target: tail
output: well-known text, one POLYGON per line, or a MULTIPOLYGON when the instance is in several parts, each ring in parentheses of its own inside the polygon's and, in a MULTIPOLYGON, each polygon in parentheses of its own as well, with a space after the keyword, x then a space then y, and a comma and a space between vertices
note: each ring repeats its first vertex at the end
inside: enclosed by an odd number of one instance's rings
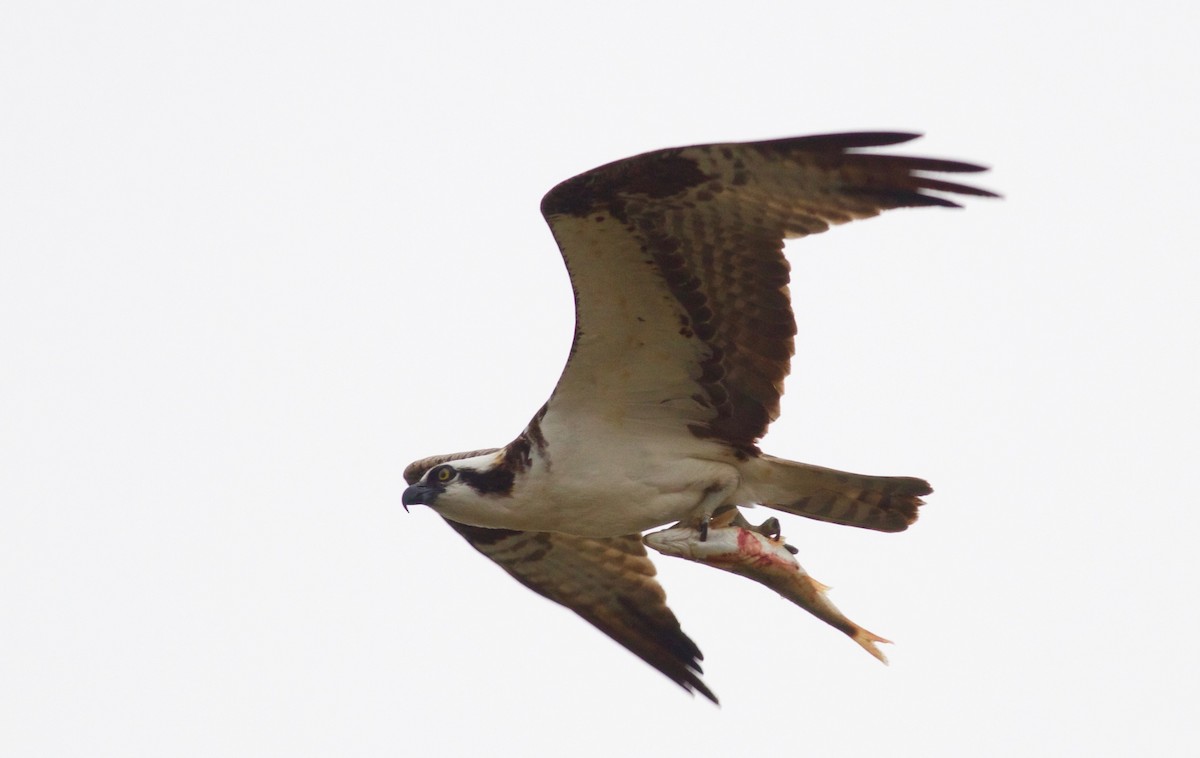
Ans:
POLYGON ((742 463, 743 484, 753 493, 754 501, 771 508, 823 521, 887 532, 903 531, 917 519, 919 506, 923 504, 921 497, 933 491, 926 481, 911 477, 886 477, 859 475, 763 455, 742 463))
POLYGON ((878 660, 887 666, 888 660, 885 654, 877 647, 875 643, 882 643, 891 644, 891 641, 874 634, 858 626, 856 631, 850 635, 852 639, 878 660))

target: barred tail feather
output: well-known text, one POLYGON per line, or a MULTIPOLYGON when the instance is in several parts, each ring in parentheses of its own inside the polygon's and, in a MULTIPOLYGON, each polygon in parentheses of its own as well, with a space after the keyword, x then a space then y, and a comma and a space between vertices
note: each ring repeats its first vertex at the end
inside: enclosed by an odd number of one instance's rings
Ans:
POLYGON ((933 492, 925 480, 911 477, 888 477, 859 475, 763 455, 744 464, 743 481, 754 493, 756 502, 774 509, 823 521, 887 532, 902 531, 917 520, 919 507, 924 501, 920 498, 933 492))

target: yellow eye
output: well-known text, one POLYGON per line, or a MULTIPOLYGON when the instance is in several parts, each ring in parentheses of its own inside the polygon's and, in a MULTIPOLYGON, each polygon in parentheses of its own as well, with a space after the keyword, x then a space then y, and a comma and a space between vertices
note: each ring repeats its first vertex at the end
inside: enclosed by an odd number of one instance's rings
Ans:
POLYGON ((454 477, 454 470, 448 466, 442 466, 435 474, 435 478, 440 482, 448 482, 454 477))

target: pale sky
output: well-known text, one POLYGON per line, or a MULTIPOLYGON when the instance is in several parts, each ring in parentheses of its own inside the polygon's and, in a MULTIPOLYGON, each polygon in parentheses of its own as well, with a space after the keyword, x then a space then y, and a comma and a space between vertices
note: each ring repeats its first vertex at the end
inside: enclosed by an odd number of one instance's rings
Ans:
POLYGON ((1041 3, 917 3, 442 3, 435 12, 400 3, 5 3, 0 26, 0 754, 16 756, 323 756, 1188 755, 1200 750, 1198 499, 1190 482, 1200 445, 1196 91, 1200 59, 1183 3, 1100 4, 1068 14, 1041 3), (696 564, 655 556, 672 608, 705 655, 705 679, 723 706, 693 698, 578 618, 516 584, 423 508, 403 512, 401 469, 415 457, 507 443, 553 389, 572 337, 570 286, 537 204, 554 183, 611 159, 675 145, 874 129, 923 131, 928 137, 891 152, 982 162, 994 170, 971 181, 1004 194, 1003 202, 966 198, 966 210, 904 210, 789 245, 799 342, 781 418, 762 444, 771 454, 864 473, 924 476, 935 486, 917 525, 896 536, 783 517, 784 533, 847 616, 895 642, 884 668, 842 635, 762 587, 696 564))

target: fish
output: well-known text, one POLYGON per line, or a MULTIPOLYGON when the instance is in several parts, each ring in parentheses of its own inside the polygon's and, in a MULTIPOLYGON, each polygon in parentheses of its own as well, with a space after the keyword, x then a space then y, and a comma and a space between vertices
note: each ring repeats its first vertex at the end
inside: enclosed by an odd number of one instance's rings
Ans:
POLYGON ((682 558, 718 568, 748 578, 774 590, 782 596, 848 636, 870 654, 886 665, 889 661, 876 644, 892 644, 889 640, 871 632, 849 619, 827 597, 829 587, 812 578, 795 558, 795 548, 787 544, 780 535, 778 519, 772 518, 757 527, 750 525, 737 509, 714 516, 710 523, 700 526, 679 524, 664 530, 645 535, 642 540, 649 547, 665 555, 682 558))

